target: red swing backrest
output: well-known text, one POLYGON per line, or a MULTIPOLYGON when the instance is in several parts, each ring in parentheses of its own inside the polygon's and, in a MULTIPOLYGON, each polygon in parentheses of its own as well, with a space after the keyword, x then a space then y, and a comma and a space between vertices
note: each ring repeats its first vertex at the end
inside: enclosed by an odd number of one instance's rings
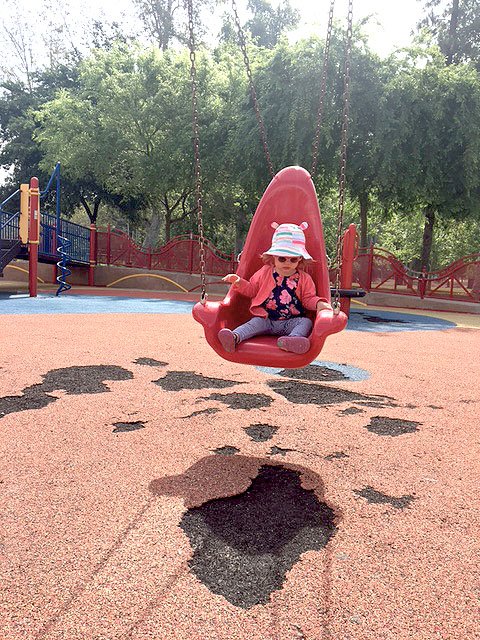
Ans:
MULTIPOLYGON (((330 301, 330 291, 322 225, 315 188, 307 171, 299 167, 288 167, 278 173, 267 188, 259 204, 250 227, 237 271, 242 278, 249 279, 263 264, 260 255, 270 248, 273 233, 272 222, 300 224, 305 221, 310 225, 305 231, 307 251, 316 261, 307 268, 314 281, 318 295, 330 301)), ((250 298, 240 295, 232 286, 222 302, 197 303, 192 310, 194 318, 203 325, 207 341, 217 354, 229 361, 259 366, 293 368, 304 366, 313 360, 320 352, 327 336, 342 330, 348 321, 344 313, 335 316, 331 310, 325 310, 316 316, 314 312, 308 312, 315 326, 310 337, 311 347, 306 354, 297 354, 283 351, 276 345, 276 336, 257 336, 240 344, 234 352, 226 353, 218 339, 218 331, 225 327, 233 329, 251 318, 249 310, 250 298)))
MULTIPOLYGON (((272 222, 300 224, 305 221, 309 224, 305 232, 307 250, 315 262, 308 265, 307 270, 314 280, 318 295, 330 301, 330 288, 324 241, 322 222, 315 189, 309 173, 301 167, 294 166, 285 168, 277 174, 267 188, 258 206, 250 226, 237 270, 239 276, 248 280, 263 264, 260 255, 270 248, 274 230, 271 226, 272 222)), ((235 304, 237 311, 237 324, 248 319, 249 300, 231 290, 224 302, 238 298, 239 307, 246 307, 247 313, 242 309, 242 318, 238 316, 237 300, 235 304)))

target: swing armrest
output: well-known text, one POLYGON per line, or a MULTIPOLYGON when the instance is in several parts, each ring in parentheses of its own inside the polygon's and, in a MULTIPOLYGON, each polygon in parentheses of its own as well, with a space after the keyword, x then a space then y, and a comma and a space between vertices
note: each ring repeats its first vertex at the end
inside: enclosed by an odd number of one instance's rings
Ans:
POLYGON ((345 327, 347 323, 347 317, 345 313, 341 312, 339 314, 335 315, 331 309, 323 309, 316 316, 311 335, 311 339, 322 338, 325 336, 342 331, 345 327))

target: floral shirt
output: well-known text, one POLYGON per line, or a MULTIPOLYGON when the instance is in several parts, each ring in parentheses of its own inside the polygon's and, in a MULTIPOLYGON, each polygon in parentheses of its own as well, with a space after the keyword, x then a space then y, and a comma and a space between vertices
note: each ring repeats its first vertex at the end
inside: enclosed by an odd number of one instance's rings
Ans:
POLYGON ((262 305, 266 310, 268 319, 273 321, 280 320, 286 320, 292 317, 304 315, 305 311, 300 302, 296 294, 296 289, 298 284, 299 276, 298 272, 290 276, 283 277, 274 271, 273 275, 276 285, 268 297, 262 305))

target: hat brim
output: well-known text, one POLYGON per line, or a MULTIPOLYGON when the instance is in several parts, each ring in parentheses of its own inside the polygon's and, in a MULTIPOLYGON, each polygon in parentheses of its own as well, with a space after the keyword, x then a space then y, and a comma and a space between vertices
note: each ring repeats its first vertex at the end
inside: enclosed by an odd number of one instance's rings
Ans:
POLYGON ((307 260, 313 260, 306 250, 302 249, 297 249, 277 247, 273 246, 268 250, 264 252, 265 255, 269 255, 283 257, 299 257, 303 258, 307 260))

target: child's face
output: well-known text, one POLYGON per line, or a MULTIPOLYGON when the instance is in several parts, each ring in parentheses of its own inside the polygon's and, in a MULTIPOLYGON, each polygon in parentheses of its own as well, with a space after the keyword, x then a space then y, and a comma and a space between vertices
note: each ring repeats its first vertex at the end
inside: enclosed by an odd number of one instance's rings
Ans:
POLYGON ((297 268, 301 260, 301 257, 286 257, 274 256, 274 264, 275 270, 279 275, 284 276, 290 276, 294 274, 297 270, 297 268))

